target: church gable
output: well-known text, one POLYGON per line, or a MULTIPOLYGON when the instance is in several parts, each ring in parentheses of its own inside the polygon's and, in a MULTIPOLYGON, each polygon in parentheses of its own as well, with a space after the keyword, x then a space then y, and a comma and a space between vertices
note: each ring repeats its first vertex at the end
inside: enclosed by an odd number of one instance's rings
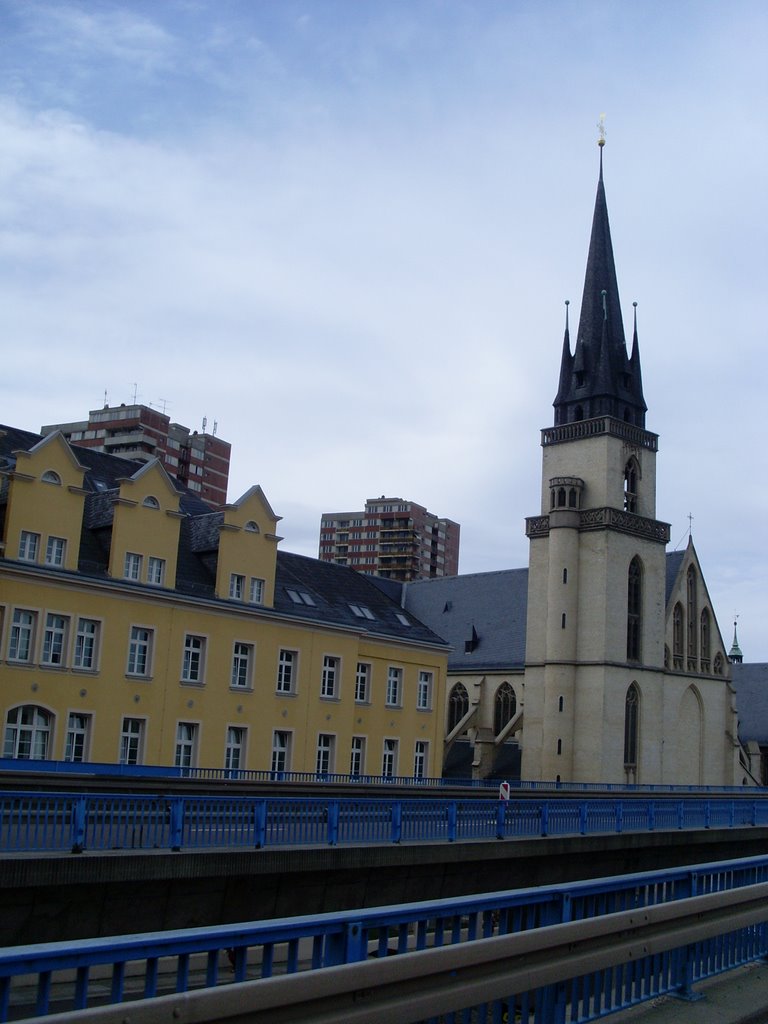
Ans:
POLYGON ((708 675, 729 676, 725 647, 693 542, 690 537, 685 552, 672 552, 667 557, 668 572, 666 602, 665 651, 665 667, 671 670, 708 675))

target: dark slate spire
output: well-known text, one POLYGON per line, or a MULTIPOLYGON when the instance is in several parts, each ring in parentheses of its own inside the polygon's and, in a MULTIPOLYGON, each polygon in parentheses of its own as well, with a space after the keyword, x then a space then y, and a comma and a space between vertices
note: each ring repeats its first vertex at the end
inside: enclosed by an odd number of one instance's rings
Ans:
POLYGON ((627 354, 603 179, 602 148, 605 140, 601 138, 599 177, 575 352, 571 355, 569 338, 563 352, 558 393, 555 400, 555 425, 607 415, 644 428, 646 406, 643 398, 636 324, 631 359, 627 354))

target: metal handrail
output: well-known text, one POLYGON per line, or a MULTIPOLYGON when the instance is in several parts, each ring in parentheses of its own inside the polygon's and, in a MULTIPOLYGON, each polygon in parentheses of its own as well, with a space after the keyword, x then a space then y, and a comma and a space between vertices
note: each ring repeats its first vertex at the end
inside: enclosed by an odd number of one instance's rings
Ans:
MULTIPOLYGON (((71 999, 77 1008, 54 1019, 61 1024, 87 1019, 104 1023, 127 1019, 122 986, 126 961, 139 958, 146 962, 145 1000, 131 1001, 129 1019, 135 1024, 164 1021, 335 1021, 351 1024, 390 1020, 404 1024, 479 1005, 484 1012, 499 1001, 532 1024, 558 1024, 565 1019, 565 1004, 588 1003, 594 1013, 577 1019, 598 1019, 619 1008, 672 991, 691 997, 693 982, 763 956, 768 948, 768 858, 763 857, 495 894, 285 920, 0 950, 0 1021, 8 1018, 10 978, 39 974, 36 1013, 49 1012, 52 972, 77 968, 71 999), (89 970, 98 964, 114 965, 111 1001, 122 1005, 88 1009, 89 970), (177 956, 176 994, 157 995, 158 960, 177 956), (189 957, 196 952, 207 952, 204 989, 189 992, 189 957), (217 969, 219 952, 234 946, 234 984, 223 984, 217 969), (247 947, 262 944, 261 979, 247 982, 247 947), (272 976, 274 947, 279 943, 287 944, 289 976, 272 976), (309 938, 311 955, 302 970, 295 953, 299 937, 309 938), (371 962, 369 937, 378 933, 377 958, 371 962), (388 945, 391 934, 397 937, 395 950, 388 945)), ((472 1020, 500 1019, 477 1014, 472 1020)))

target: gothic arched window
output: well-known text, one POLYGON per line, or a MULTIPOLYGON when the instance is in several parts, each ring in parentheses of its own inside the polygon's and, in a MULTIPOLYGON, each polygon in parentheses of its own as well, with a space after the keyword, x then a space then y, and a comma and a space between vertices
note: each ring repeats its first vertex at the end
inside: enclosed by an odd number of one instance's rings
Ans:
POLYGON ((673 612, 673 668, 678 669, 683 669, 683 610, 679 601, 675 606, 673 612))
POLYGON ((700 649, 701 671, 709 671, 710 665, 710 637, 711 633, 710 626, 710 614, 708 608, 704 608, 701 613, 700 622, 700 649))
POLYGON ((41 708, 34 705, 23 705, 10 710, 6 720, 3 756, 7 758, 32 759, 47 759, 52 716, 41 708))
POLYGON ((697 627, 698 623, 697 604, 697 582, 696 571, 693 566, 689 566, 686 579, 687 613, 687 648, 688 670, 696 671, 697 667, 697 627))
POLYGON ((467 714, 469 710, 469 700, 468 693, 465 686, 459 682, 451 690, 449 697, 448 731, 450 734, 467 714))
POLYGON ((641 656, 642 610, 642 566, 639 558, 635 555, 630 564, 628 574, 627 647, 627 660, 639 661, 641 656))
POLYGON ((637 485, 639 470, 637 461, 632 457, 627 463, 624 470, 624 510, 633 513, 637 513, 637 485))
POLYGON ((494 709, 494 733, 497 737, 513 717, 516 711, 516 697, 514 689, 508 682, 503 682, 496 691, 494 709))
POLYGON ((627 691, 625 701, 624 748, 624 763, 625 769, 636 769, 637 764, 639 718, 639 692, 636 684, 632 682, 627 691))

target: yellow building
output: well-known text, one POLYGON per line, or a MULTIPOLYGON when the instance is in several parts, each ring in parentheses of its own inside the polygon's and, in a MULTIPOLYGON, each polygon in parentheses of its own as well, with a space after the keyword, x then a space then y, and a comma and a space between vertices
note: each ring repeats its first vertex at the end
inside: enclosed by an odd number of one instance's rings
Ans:
POLYGON ((158 461, 142 464, 69 445, 59 432, 45 436, 0 426, 0 702, 4 757, 353 774, 425 776, 441 774, 447 644, 367 578, 349 569, 278 550, 277 518, 258 485, 218 512, 177 488, 158 461))

